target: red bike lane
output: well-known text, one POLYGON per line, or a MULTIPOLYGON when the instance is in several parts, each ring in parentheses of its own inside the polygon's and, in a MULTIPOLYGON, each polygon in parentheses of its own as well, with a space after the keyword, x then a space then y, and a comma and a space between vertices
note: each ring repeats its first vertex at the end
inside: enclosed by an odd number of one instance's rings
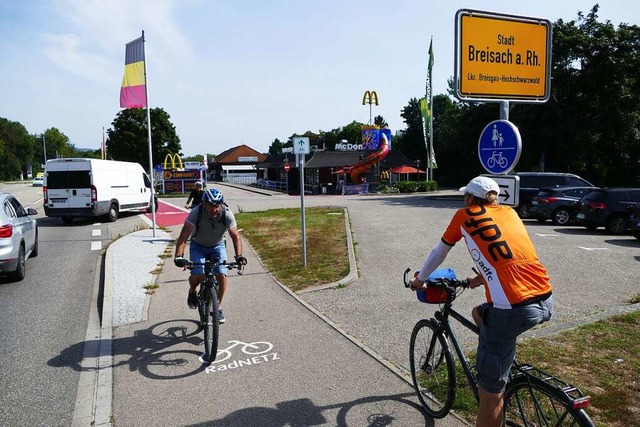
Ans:
MULTIPOLYGON (((170 227, 183 224, 189 212, 183 208, 174 205, 160 200, 158 202, 158 208, 156 212, 156 225, 159 227, 170 227)), ((148 213, 144 215, 152 222, 152 214, 148 213)))

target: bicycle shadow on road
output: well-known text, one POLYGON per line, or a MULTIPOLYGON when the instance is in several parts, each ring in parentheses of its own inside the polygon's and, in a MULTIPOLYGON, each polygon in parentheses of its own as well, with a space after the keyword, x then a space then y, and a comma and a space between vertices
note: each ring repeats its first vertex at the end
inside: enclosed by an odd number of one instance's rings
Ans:
POLYGON ((187 377, 204 371, 208 365, 203 364, 199 358, 202 353, 202 339, 200 330, 196 321, 192 319, 181 319, 162 322, 153 325, 146 329, 135 330, 133 336, 108 340, 93 340, 76 343, 62 350, 60 354, 50 359, 47 364, 53 367, 69 367, 78 372, 99 370, 99 366, 113 368, 121 366, 129 366, 130 371, 138 371, 143 375, 151 379, 168 380, 187 377), (112 357, 114 362, 107 366, 99 362, 101 358, 112 357))
POLYGON ((356 426, 379 427, 393 425, 401 425, 407 422, 406 412, 410 410, 414 422, 410 425, 415 425, 415 418, 424 419, 424 427, 431 427, 435 425, 434 420, 424 413, 420 405, 409 399, 416 395, 413 393, 405 393, 387 396, 370 396, 347 402, 318 407, 311 399, 305 398, 276 403, 276 408, 262 407, 251 407, 233 412, 221 419, 187 425, 191 427, 212 427, 235 426, 270 427, 303 426, 334 425, 338 427, 356 426), (399 412, 406 413, 400 417, 399 412), (335 416, 335 420, 327 420, 335 416), (333 415, 337 409, 337 414, 333 415))

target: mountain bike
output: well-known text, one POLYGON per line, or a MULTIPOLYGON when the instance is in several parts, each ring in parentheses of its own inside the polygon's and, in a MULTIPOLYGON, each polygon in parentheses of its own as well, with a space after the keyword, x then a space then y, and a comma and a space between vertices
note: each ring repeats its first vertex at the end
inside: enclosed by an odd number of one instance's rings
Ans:
POLYGON ((200 282, 197 294, 198 296, 198 310, 200 318, 200 327, 204 333, 204 353, 202 357, 203 362, 208 363, 215 361, 218 349, 219 339, 219 321, 218 317, 219 309, 219 284, 214 273, 214 268, 218 266, 225 266, 229 269, 237 269, 240 276, 244 271, 244 265, 237 262, 220 262, 217 260, 206 259, 204 263, 195 263, 187 260, 186 268, 191 269, 195 267, 204 267, 204 280, 200 282))
MULTIPOLYGON (((456 388, 456 364, 449 343, 453 345, 457 359, 478 402, 478 383, 476 374, 465 354, 450 323, 451 317, 478 335, 480 331, 478 326, 452 308, 453 301, 469 286, 469 280, 457 280, 452 269, 437 269, 427 280, 427 289, 416 291, 418 299, 422 302, 441 305, 432 318, 419 320, 413 328, 410 341, 410 367, 414 388, 420 402, 425 411, 434 418, 443 418, 448 414, 455 400, 456 388)), ((589 404, 589 399, 577 388, 529 364, 520 364, 514 360, 504 394, 504 417, 506 426, 595 426, 584 410, 589 404)), ((410 269, 404 271, 404 282, 406 288, 410 286, 408 278, 410 269)))

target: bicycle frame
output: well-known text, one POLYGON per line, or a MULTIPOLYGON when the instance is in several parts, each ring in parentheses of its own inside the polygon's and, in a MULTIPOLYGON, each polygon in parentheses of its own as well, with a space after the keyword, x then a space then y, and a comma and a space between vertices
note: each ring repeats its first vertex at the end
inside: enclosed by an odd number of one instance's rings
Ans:
MULTIPOLYGON (((438 328, 444 330, 445 336, 450 337, 447 341, 452 344, 458 359, 462 366, 468 381, 473 391, 476 400, 479 400, 478 387, 478 382, 472 371, 469 361, 465 355, 461 346, 458 341, 457 336, 450 323, 449 318, 452 317, 465 327, 471 330, 478 336, 481 329, 474 323, 461 314, 454 310, 451 306, 451 302, 446 302, 442 308, 434 313, 434 317, 439 323, 438 328)), ((433 339, 436 339, 435 334, 433 339)))

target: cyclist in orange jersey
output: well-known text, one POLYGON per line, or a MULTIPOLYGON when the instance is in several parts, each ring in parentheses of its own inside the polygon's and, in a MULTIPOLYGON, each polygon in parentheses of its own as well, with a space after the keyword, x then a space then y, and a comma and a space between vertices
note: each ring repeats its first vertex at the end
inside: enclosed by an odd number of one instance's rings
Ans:
POLYGON ((484 284, 487 301, 472 310, 473 319, 480 328, 480 332, 476 359, 480 399, 476 426, 502 426, 504 390, 515 355, 516 340, 519 335, 536 325, 549 320, 553 311, 552 289, 547 271, 538 258, 536 251, 523 223, 511 207, 499 205, 498 196, 500 190, 498 184, 491 178, 479 176, 470 181, 468 185, 459 190, 464 193, 465 207, 456 211, 440 241, 430 253, 422 268, 410 283, 413 290, 424 288, 427 277, 443 262, 451 248, 463 238, 479 273, 476 277, 469 278, 472 289, 484 284))

